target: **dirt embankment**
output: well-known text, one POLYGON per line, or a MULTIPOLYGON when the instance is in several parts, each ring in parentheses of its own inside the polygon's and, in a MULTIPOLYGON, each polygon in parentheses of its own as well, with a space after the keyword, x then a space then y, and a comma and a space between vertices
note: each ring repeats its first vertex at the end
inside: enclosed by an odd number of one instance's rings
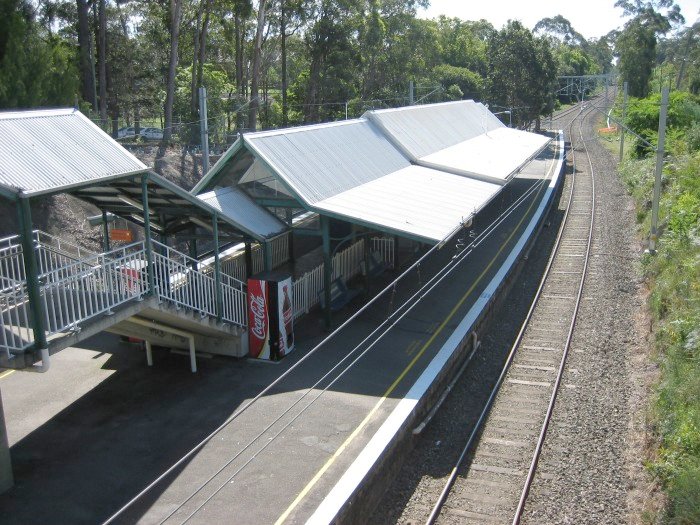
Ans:
MULTIPOLYGON (((98 250, 102 242, 101 228, 89 226, 87 218, 100 212, 96 207, 66 194, 52 196, 36 198, 32 203, 33 228, 41 230, 89 249, 98 250)), ((131 152, 156 173, 189 191, 201 177, 201 155, 195 154, 176 148, 168 148, 162 156, 158 155, 158 146, 137 148, 131 152)), ((3 219, 0 223, 0 238, 18 233, 19 229, 17 214, 14 204, 3 200, 0 204, 0 215, 3 219)))

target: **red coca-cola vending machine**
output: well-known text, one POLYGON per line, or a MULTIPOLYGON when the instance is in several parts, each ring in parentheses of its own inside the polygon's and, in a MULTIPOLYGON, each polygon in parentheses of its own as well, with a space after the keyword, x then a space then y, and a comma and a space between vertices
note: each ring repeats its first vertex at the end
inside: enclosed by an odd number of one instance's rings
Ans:
POLYGON ((277 272, 266 272, 250 277, 247 282, 248 294, 247 298, 248 316, 249 356, 256 358, 277 361, 294 350, 293 318, 292 281, 290 275, 277 272))

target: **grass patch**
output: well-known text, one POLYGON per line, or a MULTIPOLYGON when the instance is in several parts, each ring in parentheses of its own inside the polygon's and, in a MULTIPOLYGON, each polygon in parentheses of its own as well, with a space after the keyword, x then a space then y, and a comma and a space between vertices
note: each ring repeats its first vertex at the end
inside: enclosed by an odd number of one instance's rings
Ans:
MULTIPOLYGON (((649 304, 655 327, 655 340, 661 367, 661 378, 657 388, 654 409, 654 421, 661 443, 657 457, 649 466, 668 494, 670 502, 662 521, 673 524, 700 524, 700 176, 700 151, 674 158, 666 163, 663 171, 659 229, 660 235, 657 255, 643 258, 643 268, 651 290, 649 304)), ((637 204, 637 219, 643 232, 648 232, 654 176, 654 158, 626 161, 620 167, 620 173, 637 204)))

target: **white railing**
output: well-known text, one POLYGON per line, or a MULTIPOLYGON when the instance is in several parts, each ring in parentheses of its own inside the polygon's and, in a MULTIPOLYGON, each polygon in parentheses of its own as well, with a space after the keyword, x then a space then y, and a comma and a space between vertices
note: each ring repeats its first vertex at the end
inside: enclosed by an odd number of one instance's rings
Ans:
POLYGON ((394 268, 394 239, 390 237, 375 237, 371 239, 372 245, 372 252, 378 253, 381 257, 383 262, 390 268, 394 268))
POLYGON ((293 293, 294 315, 295 319, 309 312, 309 310, 319 302, 318 294, 323 288, 323 282, 324 278, 323 273, 324 266, 323 264, 307 272, 298 279, 293 282, 293 293))
POLYGON ((48 335, 59 333, 68 329, 77 329, 79 324, 97 315, 110 312, 113 308, 126 302, 142 297, 148 289, 142 270, 144 266, 145 247, 142 241, 102 254, 96 255, 50 271, 40 276, 40 290, 48 335))
MULTIPOLYGON (((246 281, 246 275, 245 252, 241 244, 239 250, 227 256, 221 258, 221 269, 222 273, 241 281, 246 281)), ((288 237, 291 233, 287 233, 276 238, 270 241, 271 249, 272 268, 276 268, 289 261, 289 244, 288 237)), ((261 244, 254 244, 251 249, 252 264, 251 275, 264 271, 264 252, 261 244)))
POLYGON ((28 297, 22 248, 21 244, 13 243, 20 241, 16 235, 14 238, 7 238, 0 240, 0 277, 1 281, 0 292, 0 340, 7 359, 11 357, 10 350, 22 350, 33 344, 33 332, 30 325, 28 303, 28 297))
MULTIPOLYGON (((209 267, 202 267, 202 271, 199 270, 199 261, 161 243, 153 241, 154 278, 157 296, 162 300, 172 303, 178 307, 183 307, 198 312, 202 315, 218 316, 216 301, 216 283, 213 270, 209 267)), ((222 273, 220 285, 222 304, 222 320, 241 326, 246 326, 246 297, 243 282, 222 273)))
MULTIPOLYGON (((319 303, 319 295, 324 287, 324 263, 303 275, 293 283, 294 315, 295 319, 308 312, 314 306, 319 303)), ((339 278, 345 283, 353 277, 361 273, 362 265, 364 258, 364 244, 362 240, 358 240, 349 247, 335 255, 332 260, 332 280, 339 278)))

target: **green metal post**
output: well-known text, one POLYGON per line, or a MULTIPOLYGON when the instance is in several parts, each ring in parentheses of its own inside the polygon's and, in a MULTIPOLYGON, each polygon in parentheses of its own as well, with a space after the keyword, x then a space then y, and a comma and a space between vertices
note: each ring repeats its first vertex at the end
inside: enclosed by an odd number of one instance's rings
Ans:
MULTIPOLYGON (((189 241, 189 255, 192 259, 196 260, 198 256, 197 243, 197 239, 194 238, 189 241)), ((198 269, 194 266, 197 264, 193 262, 193 269, 198 269)))
POLYGON ((218 227, 218 217, 214 213, 212 222, 214 242, 215 286, 215 292, 216 308, 217 320, 221 323, 223 316, 223 301, 221 289, 221 273, 219 252, 220 250, 219 246, 218 227))
POLYGON ((34 337, 34 351, 37 352, 47 347, 44 319, 44 312, 42 306, 40 290, 40 285, 38 277, 38 267, 34 243, 30 202, 28 198, 20 198, 18 202, 22 244, 30 311, 34 337))
POLYGON ((148 194, 148 175, 146 174, 142 176, 142 203, 144 219, 144 225, 145 247, 147 266, 147 275, 149 291, 151 295, 155 294, 155 277, 152 247, 149 207, 148 194))
POLYGON ((253 273, 252 250, 251 242, 246 240, 245 245, 245 258, 246 274, 246 278, 250 277, 253 273))
POLYGON ((363 238, 364 258, 365 276, 365 290, 367 294, 369 293, 370 281, 370 262, 371 244, 371 240, 368 232, 366 232, 363 238))
POLYGON ((329 220, 327 216, 321 215, 320 218, 320 224, 322 232, 323 259, 324 263, 324 301, 325 305, 324 312, 324 320, 326 329, 330 329, 331 325, 331 291, 332 269, 332 265, 330 243, 330 233, 329 220))
POLYGON ((272 271, 272 256, 270 243, 268 241, 264 241, 262 245, 263 249, 264 265, 264 271, 272 271))
POLYGON ((623 161, 624 152, 625 130, 625 126, 624 128, 626 113, 626 109, 628 98, 628 83, 624 81, 623 101, 621 121, 620 130, 620 143, 619 158, 619 162, 623 161))
POLYGON ((292 209, 286 209, 286 220, 288 225, 290 229, 288 236, 288 247, 289 259, 291 263, 295 263, 294 248, 294 241, 293 222, 292 209))
POLYGON ((665 146, 666 124, 669 95, 669 88, 665 86, 662 90, 662 95, 660 111, 658 134, 658 140, 655 173, 655 182, 653 191, 652 204, 651 230, 649 240, 648 252, 654 254, 656 251, 656 243, 658 239, 658 225, 659 205, 661 188, 663 161, 665 153, 665 146))
POLYGON ((397 272, 398 272, 400 267, 399 260, 399 236, 395 235, 393 239, 393 269, 397 272))
POLYGON ((103 252, 109 252, 110 248, 109 229, 107 217, 107 212, 102 210, 103 239, 103 252))

